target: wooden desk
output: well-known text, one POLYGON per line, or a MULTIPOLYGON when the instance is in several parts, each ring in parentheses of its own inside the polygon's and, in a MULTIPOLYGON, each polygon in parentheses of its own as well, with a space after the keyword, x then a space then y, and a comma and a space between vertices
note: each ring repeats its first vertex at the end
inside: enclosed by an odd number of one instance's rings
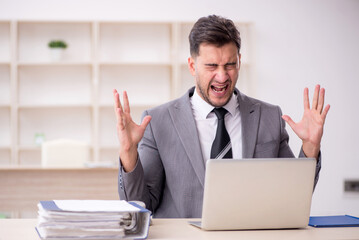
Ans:
MULTIPOLYGON (((192 226, 191 226, 186 222, 190 219, 154 219, 153 224, 150 228, 148 239, 204 239, 208 240, 239 239, 254 240, 258 239, 262 240, 266 239, 285 240, 325 240, 330 239, 334 240, 345 239, 359 239, 359 227, 355 228, 316 228, 308 227, 304 229, 286 230, 269 230, 247 231, 204 231, 192 226)), ((0 240, 38 240, 39 238, 35 230, 36 223, 37 223, 36 219, 0 219, 0 240)))
MULTIPOLYGON (((36 214, 37 210, 37 205, 40 200, 65 199, 94 199, 115 200, 119 199, 117 187, 118 168, 80 168, 72 169, 60 168, 18 167, 0 167, 0 212, 8 212, 12 213, 31 212, 36 214)), ((21 214, 13 214, 13 217, 21 217, 21 214)), ((31 217, 37 217, 32 214, 31 217)))

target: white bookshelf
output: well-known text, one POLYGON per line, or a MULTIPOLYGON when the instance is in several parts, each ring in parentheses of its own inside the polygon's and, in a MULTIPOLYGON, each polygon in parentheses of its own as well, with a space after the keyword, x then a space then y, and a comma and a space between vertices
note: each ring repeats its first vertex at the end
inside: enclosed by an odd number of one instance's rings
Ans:
POLYGON ((10 21, 0 21, 0 92, 1 90, 0 97, 0 164, 9 164, 11 161, 11 122, 11 41, 10 30, 11 26, 10 21))
POLYGON ((99 30, 99 56, 100 62, 129 63, 137 64, 137 63, 162 64, 169 64, 171 60, 171 24, 167 23, 100 23, 99 30))
POLYGON ((47 45, 50 40, 57 39, 64 39, 68 44, 68 48, 66 49, 62 62, 90 62, 93 56, 91 49, 92 41, 91 35, 92 27, 91 29, 92 24, 89 22, 27 22, 19 21, 17 25, 18 44, 17 45, 18 49, 17 58, 20 63, 50 63, 52 62, 50 53, 47 45))
POLYGON ((10 27, 11 29, 10 21, 0 21, 0 65, 7 64, 9 64, 11 60, 11 46, 10 27))
POLYGON ((0 154, 0 164, 10 164, 11 154, 11 140, 10 121, 10 107, 8 106, 2 106, 0 105, 0 154))
MULTIPOLYGON (((118 145, 112 91, 115 87, 121 94, 124 89, 128 92, 133 119, 138 123, 144 110, 158 105, 180 96, 190 87, 194 85, 194 81, 187 68, 187 59, 189 55, 188 35, 193 23, 169 22, 117 22, 95 21, 0 21, 0 165, 41 165, 41 147, 35 144, 35 134, 43 134, 46 140, 61 138, 69 138, 87 142, 91 147, 92 153, 90 161, 97 162, 118 162, 118 145), (47 44, 49 40, 63 39, 68 45, 62 60, 52 60, 47 44)), ((251 65, 249 61, 250 49, 250 23, 237 23, 241 30, 242 44, 242 67, 238 86, 245 90, 251 89, 246 84, 251 83, 251 65)))
POLYGON ((9 107, 10 105, 11 100, 10 97, 11 88, 10 79, 10 64, 0 64, 0 74, 1 78, 0 83, 1 94, 0 95, 0 108, 5 107, 9 107))

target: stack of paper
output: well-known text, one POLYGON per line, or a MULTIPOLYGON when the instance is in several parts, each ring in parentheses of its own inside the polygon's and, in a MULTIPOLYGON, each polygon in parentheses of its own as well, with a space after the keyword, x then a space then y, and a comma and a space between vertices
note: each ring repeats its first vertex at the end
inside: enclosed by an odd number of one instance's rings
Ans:
POLYGON ((129 202, 117 200, 56 200, 52 201, 41 201, 38 205, 38 224, 36 229, 42 239, 121 239, 126 238, 137 239, 142 239, 147 237, 150 220, 150 211, 133 202, 129 202))

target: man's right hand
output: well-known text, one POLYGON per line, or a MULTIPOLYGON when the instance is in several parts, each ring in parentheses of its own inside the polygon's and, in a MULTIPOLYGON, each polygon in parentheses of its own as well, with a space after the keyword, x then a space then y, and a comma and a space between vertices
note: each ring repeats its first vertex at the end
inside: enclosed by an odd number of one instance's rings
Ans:
POLYGON ((119 94, 116 89, 113 90, 114 100, 114 107, 115 113, 117 120, 117 132, 119 140, 120 146, 120 157, 123 168, 126 172, 131 172, 135 168, 137 161, 137 146, 144 134, 144 132, 151 119, 151 116, 145 116, 141 124, 142 125, 137 125, 132 119, 130 113, 130 108, 128 98, 126 91, 123 92, 123 107, 122 107, 119 94))

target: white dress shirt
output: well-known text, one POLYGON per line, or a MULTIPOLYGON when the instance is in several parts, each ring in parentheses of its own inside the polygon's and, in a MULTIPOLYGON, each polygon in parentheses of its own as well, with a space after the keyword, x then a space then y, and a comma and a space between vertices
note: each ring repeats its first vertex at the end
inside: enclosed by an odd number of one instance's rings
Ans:
MULTIPOLYGON (((204 163, 209 159, 210 159, 210 155, 212 144, 215 138, 217 128, 218 120, 214 112, 211 111, 215 108, 200 97, 195 89, 194 93, 190 100, 191 102, 194 118, 196 122, 204 163)), ((232 152, 233 158, 238 159, 242 158, 242 145, 241 124, 241 120, 238 101, 235 94, 233 94, 230 100, 224 107, 228 112, 225 116, 225 124, 226 128, 231 140, 232 148, 232 152)))

